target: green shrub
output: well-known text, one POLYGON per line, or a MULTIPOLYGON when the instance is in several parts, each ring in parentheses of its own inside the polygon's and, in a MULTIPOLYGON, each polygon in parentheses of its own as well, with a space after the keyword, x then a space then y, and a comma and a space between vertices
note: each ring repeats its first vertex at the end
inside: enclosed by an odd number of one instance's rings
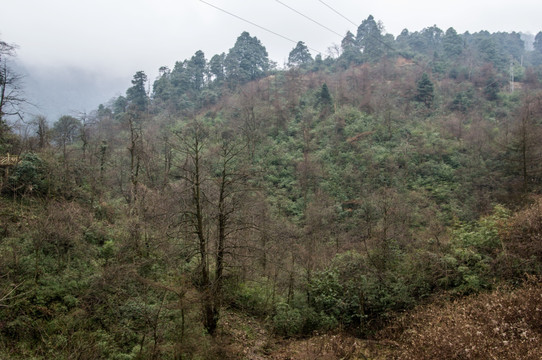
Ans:
POLYGON ((225 300, 230 306, 255 316, 260 316, 260 317, 268 315, 272 309, 272 289, 265 284, 257 282, 235 283, 227 282, 225 288, 225 300))
POLYGON ((492 215, 485 217, 472 224, 459 224, 453 232, 449 250, 441 257, 446 270, 446 275, 439 280, 439 284, 445 284, 447 288, 458 294, 464 295, 478 292, 482 290, 491 288, 498 273, 498 265, 503 254, 504 248, 499 233, 500 225, 509 215, 505 209, 498 206, 492 215))
POLYGON ((272 319, 273 329, 275 333, 281 336, 289 337, 301 334, 303 329, 304 321, 303 317, 301 313, 298 309, 292 308, 288 304, 284 303, 279 303, 276 307, 276 312, 272 319))
POLYGON ((21 160, 13 169, 8 181, 8 187, 11 192, 18 194, 30 193, 37 194, 44 194, 47 192, 49 185, 46 179, 46 164, 39 156, 33 153, 27 153, 22 156, 21 160))
POLYGON ((338 327, 339 323, 335 316, 326 313, 322 311, 318 312, 312 307, 307 306, 300 309, 301 317, 302 315, 303 325, 301 330, 301 334, 309 335, 316 331, 329 331, 334 329, 338 327))

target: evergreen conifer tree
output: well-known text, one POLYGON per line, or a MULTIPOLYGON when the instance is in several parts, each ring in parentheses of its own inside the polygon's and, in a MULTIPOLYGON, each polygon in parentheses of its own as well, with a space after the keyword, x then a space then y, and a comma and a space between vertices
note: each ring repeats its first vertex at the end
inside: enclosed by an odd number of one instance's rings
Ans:
POLYGON ((434 87, 427 73, 423 73, 422 77, 420 79, 417 83, 417 94, 416 92, 415 100, 424 104, 427 108, 431 108, 434 98, 434 87))

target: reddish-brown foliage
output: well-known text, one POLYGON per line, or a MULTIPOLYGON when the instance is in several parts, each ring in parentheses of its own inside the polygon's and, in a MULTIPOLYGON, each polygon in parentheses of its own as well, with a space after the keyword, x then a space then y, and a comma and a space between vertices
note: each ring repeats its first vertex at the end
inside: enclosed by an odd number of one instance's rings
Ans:
POLYGON ((542 281, 537 278, 530 278, 522 288, 516 290, 502 289, 494 292, 462 299, 442 305, 433 304, 407 315, 400 319, 398 327, 388 331, 387 336, 395 337, 400 345, 393 357, 399 359, 542 359, 542 281))
POLYGON ((542 197, 538 197, 531 206, 526 209, 515 214, 501 232, 501 236, 504 244, 507 250, 512 256, 517 257, 525 262, 530 262, 534 265, 539 264, 542 260, 542 197))

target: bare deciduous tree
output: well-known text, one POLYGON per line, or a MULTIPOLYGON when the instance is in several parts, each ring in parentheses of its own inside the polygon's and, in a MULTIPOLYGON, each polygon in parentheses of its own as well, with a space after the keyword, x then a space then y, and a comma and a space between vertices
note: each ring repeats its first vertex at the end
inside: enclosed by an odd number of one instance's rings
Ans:
POLYGON ((6 117, 13 116, 22 119, 22 106, 26 101, 22 89, 22 76, 13 70, 8 63, 8 58, 15 56, 15 46, 7 43, 0 40, 0 141, 3 139, 8 128, 6 122, 6 117))

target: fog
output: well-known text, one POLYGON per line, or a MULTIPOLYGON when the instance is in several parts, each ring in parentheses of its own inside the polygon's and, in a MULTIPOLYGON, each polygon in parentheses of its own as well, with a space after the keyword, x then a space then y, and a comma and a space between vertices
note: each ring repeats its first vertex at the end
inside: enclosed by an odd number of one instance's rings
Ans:
POLYGON ((82 112, 90 112, 98 107, 100 103, 105 103, 114 97, 124 94, 125 89, 130 86, 131 75, 123 74, 125 76, 115 76, 105 72, 94 71, 73 66, 60 67, 46 66, 36 66, 19 62, 16 66, 16 71, 23 75, 23 85, 29 104, 25 107, 27 116, 44 115, 51 124, 63 115, 76 115, 82 112))
POLYGON ((286 62, 289 52, 296 45, 283 37, 295 41, 304 41, 308 47, 326 55, 329 47, 340 43, 341 39, 336 33, 356 32, 357 27, 348 21, 359 24, 370 15, 383 23, 385 31, 396 36, 405 28, 415 31, 435 25, 444 30, 452 26, 460 33, 486 30, 491 32, 514 31, 535 34, 542 29, 540 19, 542 4, 539 0, 497 1, 439 1, 417 0, 408 2, 396 0, 366 2, 347 0, 326 1, 314 0, 263 0, 250 2, 238 0, 207 0, 213 7, 198 0, 132 0, 77 0, 20 0, 3 2, 0 14, 0 40, 19 45, 18 60, 26 70, 29 98, 39 105, 40 111, 53 118, 66 112, 89 110, 113 96, 122 93, 129 87, 132 75, 141 70, 146 72, 151 82, 155 79, 160 66, 174 67, 175 62, 189 58, 198 50, 203 50, 208 60, 215 54, 226 52, 233 46, 237 37, 245 30, 258 37, 266 48, 271 59, 281 66, 286 62), (310 21, 288 8, 283 3, 316 21, 310 21), (329 5, 344 17, 334 12, 324 3, 329 5), (320 23, 333 31, 328 30, 314 22, 320 23))

